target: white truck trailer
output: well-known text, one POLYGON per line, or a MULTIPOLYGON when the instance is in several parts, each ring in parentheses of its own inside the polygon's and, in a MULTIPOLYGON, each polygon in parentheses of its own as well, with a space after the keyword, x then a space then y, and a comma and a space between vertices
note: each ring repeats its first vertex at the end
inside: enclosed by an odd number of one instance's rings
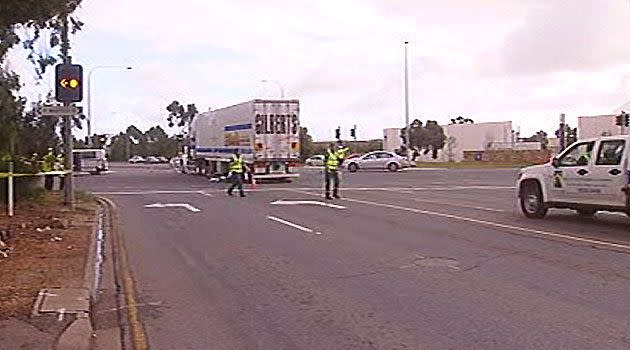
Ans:
POLYGON ((190 152, 196 173, 210 177, 228 174, 228 164, 234 152, 238 150, 243 156, 246 163, 251 168, 254 179, 288 179, 300 176, 298 172, 300 148, 299 100, 255 100, 203 113, 196 116, 191 124, 191 139, 190 152))

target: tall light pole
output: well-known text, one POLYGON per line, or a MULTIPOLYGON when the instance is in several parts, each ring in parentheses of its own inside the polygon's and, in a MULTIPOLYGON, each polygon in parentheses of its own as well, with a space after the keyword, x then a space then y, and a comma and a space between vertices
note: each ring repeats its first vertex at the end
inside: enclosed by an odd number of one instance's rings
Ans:
POLYGON ((91 68, 88 74, 87 95, 87 126, 88 142, 88 146, 92 145, 91 135, 92 137, 92 128, 91 105, 91 79, 93 72, 99 69, 123 69, 130 70, 133 68, 130 66, 96 66, 91 68))
POLYGON ((277 85, 278 86, 281 93, 281 99, 284 100, 285 98, 285 93, 283 85, 278 81, 274 80, 261 80, 261 82, 266 83, 273 83, 277 85))
POLYGON ((411 142, 410 143, 409 110, 409 97, 408 74, 408 46, 409 42, 405 40, 404 45, 404 87, 405 109, 405 128, 406 132, 405 132, 407 156, 411 155, 410 154, 411 142))

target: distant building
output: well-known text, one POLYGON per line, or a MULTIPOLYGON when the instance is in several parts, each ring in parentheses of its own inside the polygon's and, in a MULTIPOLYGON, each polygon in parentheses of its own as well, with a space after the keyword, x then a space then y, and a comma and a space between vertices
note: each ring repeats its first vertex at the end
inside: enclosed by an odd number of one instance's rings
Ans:
MULTIPOLYGON (((615 125, 615 119, 616 115, 612 114, 613 115, 585 116, 578 117, 578 139, 585 139, 604 136, 622 135, 622 130, 620 126, 615 125)), ((625 128, 624 133, 628 133, 628 128, 625 128)))
MULTIPOLYGON (((461 161, 464 157, 464 151, 482 151, 490 149, 511 149, 515 147, 511 121, 495 122, 468 124, 453 124, 442 126, 447 140, 444 147, 438 154, 438 159, 434 160, 430 157, 430 154, 422 155, 418 160, 425 161, 461 161)), ((384 130, 384 149, 391 151, 401 148, 400 128, 388 128, 384 130)))
POLYGON ((443 126, 447 141, 439 157, 443 161, 461 161, 464 157, 464 151, 482 151, 490 149, 510 149, 514 147, 514 141, 512 131, 512 121, 506 121, 504 122, 493 122, 470 124, 452 124, 443 126))

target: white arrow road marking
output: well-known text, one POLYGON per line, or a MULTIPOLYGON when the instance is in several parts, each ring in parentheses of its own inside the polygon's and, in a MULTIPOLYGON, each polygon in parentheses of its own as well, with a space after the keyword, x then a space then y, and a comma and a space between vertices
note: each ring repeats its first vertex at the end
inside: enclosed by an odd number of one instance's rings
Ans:
POLYGON ((270 203, 273 205, 310 205, 323 206, 338 209, 344 209, 347 207, 343 206, 319 201, 299 200, 278 200, 270 203))
POLYGON ((189 204, 185 203, 153 203, 155 204, 145 205, 145 208, 184 208, 192 212, 200 212, 201 210, 189 204))
POLYGON ((200 190, 200 191, 197 192, 197 193, 207 197, 213 197, 215 196, 210 193, 206 192, 200 190))
POLYGON ((296 224, 283 219, 272 216, 267 216, 267 218, 273 221, 289 226, 308 233, 313 233, 317 235, 321 235, 321 232, 315 232, 312 229, 296 224))

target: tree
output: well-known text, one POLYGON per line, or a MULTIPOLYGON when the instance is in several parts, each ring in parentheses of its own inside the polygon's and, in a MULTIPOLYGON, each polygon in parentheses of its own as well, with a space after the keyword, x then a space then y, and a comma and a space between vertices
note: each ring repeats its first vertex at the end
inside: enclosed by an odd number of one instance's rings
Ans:
MULTIPOLYGON (((68 16, 68 27, 72 34, 81 29, 83 23, 71 16, 82 0, 2 0, 0 7, 0 63, 3 62, 9 49, 20 43, 29 51, 28 59, 33 64, 37 78, 41 78, 47 67, 55 63, 54 49, 61 44, 60 38, 64 21, 61 19, 68 16), (41 36, 42 31, 46 33, 46 42, 41 36)), ((57 139, 52 137, 57 124, 50 119, 39 118, 32 112, 25 114, 25 100, 17 95, 20 87, 18 75, 0 67, 0 135, 0 156, 10 154, 14 159, 16 155, 29 156, 35 151, 55 145, 57 139)))
POLYGON ((465 118, 461 116, 456 117, 458 118, 452 118, 451 120, 451 124, 473 124, 474 122, 473 120, 469 118, 465 118))
POLYGON ((151 156, 163 156, 169 158, 176 156, 182 148, 182 142, 178 141, 176 136, 169 137, 160 125, 152 127, 144 133, 131 124, 125 131, 113 136, 107 149, 108 153, 108 158, 113 161, 123 161, 134 155, 139 155, 144 157, 151 156))
MULTIPOLYGON (((437 160, 438 151, 443 148, 446 140, 443 129, 436 121, 427 121, 426 125, 423 126, 423 124, 419 119, 415 119, 410 125, 409 138, 410 136, 410 146, 424 152, 425 155, 432 151, 432 158, 437 160)), ((401 138, 404 144, 406 144, 406 127, 401 130, 401 138)))
POLYGON ((111 142, 108 148, 108 159, 112 161, 123 161, 127 159, 128 153, 127 155, 128 146, 127 142, 129 142, 128 137, 125 133, 122 132, 117 135, 113 137, 111 142))
POLYGON ((169 123, 169 127, 173 127, 177 125, 179 127, 184 127, 190 124, 194 118, 198 113, 197 109, 195 104, 188 104, 186 108, 177 101, 174 101, 166 107, 166 108, 169 113, 167 120, 169 123))
POLYGON ((3 127, 0 130, 0 158, 5 155, 10 153, 13 155, 18 137, 18 126, 17 119, 23 112, 25 100, 19 97, 14 93, 19 89, 19 78, 15 74, 3 71, 0 69, 0 123, 3 127))
POLYGON ((61 145, 61 140, 56 131, 59 122, 58 118, 44 117, 39 115, 36 111, 32 110, 17 116, 18 138, 22 141, 17 144, 16 153, 21 155, 28 156, 34 153, 41 155, 46 154, 48 147, 55 147, 61 145))
POLYGON ((447 138, 444 133, 443 128, 435 121, 427 121, 425 128, 428 142, 427 143, 430 148, 432 152, 432 158, 437 160, 438 151, 444 147, 447 138))
POLYGON ((523 139, 523 141, 528 142, 539 142, 541 145, 542 150, 547 149, 548 143, 548 136, 546 132, 542 130, 540 130, 533 135, 527 138, 523 139))
POLYGON ((61 34, 63 27, 62 17, 68 15, 68 25, 70 33, 74 34, 82 28, 83 23, 71 14, 81 5, 82 0, 2 0, 0 7, 0 61, 1 63, 9 49, 22 42, 23 47, 29 50, 28 58, 33 64, 38 77, 42 76, 48 66, 53 64, 57 61, 49 49, 38 49, 40 43, 44 43, 41 34, 45 32, 48 39, 45 43, 50 49, 54 49, 61 44, 61 34), (31 36, 23 39, 17 34, 25 29, 31 36))

